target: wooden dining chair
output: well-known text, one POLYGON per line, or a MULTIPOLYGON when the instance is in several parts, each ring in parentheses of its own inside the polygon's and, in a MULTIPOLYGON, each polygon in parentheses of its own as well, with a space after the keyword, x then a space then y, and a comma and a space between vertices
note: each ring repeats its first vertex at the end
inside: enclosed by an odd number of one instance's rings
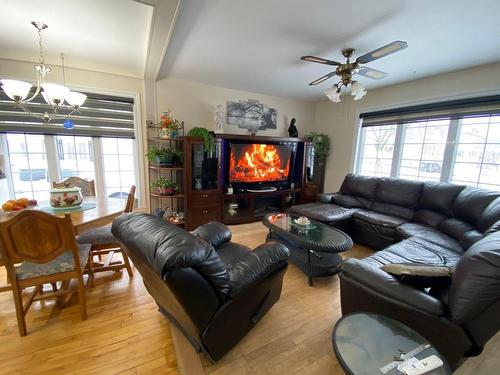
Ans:
POLYGON ((81 191, 83 197, 96 197, 96 191, 95 184, 94 180, 86 180, 79 177, 74 176, 68 178, 61 182, 53 182, 52 184, 53 188, 76 187, 80 187, 81 191))
POLYGON ((77 245, 73 225, 69 214, 62 218, 41 211, 27 210, 18 214, 9 220, 0 223, 0 251, 11 284, 16 310, 19 332, 21 336, 27 335, 25 317, 30 307, 34 301, 49 298, 56 298, 58 307, 63 307, 66 298, 74 292, 70 287, 71 280, 76 278, 79 300, 81 319, 85 320, 87 316, 85 294, 85 287, 89 285, 93 277, 93 271, 90 253, 90 245, 77 245), (27 301, 23 304, 23 290, 34 287, 28 296, 27 301), (86 265, 89 272, 88 283, 84 285, 83 272, 86 265), (49 292, 43 290, 43 284, 52 284, 53 290, 49 292), (56 282, 61 282, 58 289, 56 282))
MULTIPOLYGON (((0 285, 0 292, 8 291, 12 289, 7 275, 7 284, 3 285, 0 285)), ((5 267, 5 263, 4 263, 0 250, 0 267, 5 267)))
MULTIPOLYGON (((81 244, 91 244, 91 248, 92 256, 97 256, 100 261, 93 263, 94 268, 93 269, 94 273, 98 272, 111 271, 120 272, 124 267, 127 271, 129 277, 133 277, 133 273, 129 259, 126 253, 121 248, 118 242, 111 232, 111 224, 105 226, 87 231, 78 236, 77 242, 81 244), (121 254, 123 261, 117 260, 113 260, 113 256, 118 253, 121 254)), ((135 195, 136 187, 132 186, 129 192, 124 210, 124 213, 132 212, 135 204, 135 195)))

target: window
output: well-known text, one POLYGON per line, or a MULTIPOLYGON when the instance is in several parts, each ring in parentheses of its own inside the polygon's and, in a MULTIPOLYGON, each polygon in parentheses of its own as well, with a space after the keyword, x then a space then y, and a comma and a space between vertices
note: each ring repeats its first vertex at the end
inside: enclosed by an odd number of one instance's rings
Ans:
POLYGON ((95 180, 95 170, 93 152, 93 145, 92 138, 88 137, 74 136, 56 136, 57 148, 57 152, 60 174, 60 179, 63 180, 72 176, 77 176, 89 180, 95 180))
POLYGON ((380 126, 365 128, 363 136, 363 154, 360 169, 361 174, 377 176, 390 176, 397 125, 388 125, 386 126, 380 126))
POLYGON ((8 155, 8 167, 10 171, 10 187, 15 197, 25 196, 31 199, 39 199, 43 196, 47 196, 50 189, 47 158, 44 136, 40 135, 10 134, 6 135, 8 155))
MULTIPOLYGON (((443 109, 447 104, 438 103, 436 112, 418 112, 415 107, 411 107, 389 111, 376 112, 360 115, 363 119, 358 145, 356 164, 356 173, 375 176, 391 176, 423 181, 441 181, 482 187, 500 191, 500 96, 487 101, 488 109, 476 108, 463 112, 458 112, 456 108, 447 115, 443 109), (493 102, 499 109, 490 109, 493 102)), ((472 104, 478 105, 477 97, 472 104)))
POLYGON ((476 186, 480 186, 491 189, 499 189, 500 185, 500 116, 485 116, 481 117, 464 118, 460 120, 457 143, 455 162, 453 168, 452 181, 456 183, 476 186))
POLYGON ((443 161, 447 138, 449 124, 449 120, 437 120, 404 124, 403 129, 404 136, 402 142, 402 154, 399 172, 399 177, 418 180, 428 180, 439 181, 443 165, 443 161))
POLYGON ((101 138, 102 153, 104 172, 104 187, 106 196, 114 198, 123 198, 127 196, 131 186, 135 184, 135 164, 133 140, 129 139, 109 138, 101 138))
POLYGON ((31 113, 26 112, 12 105, 11 101, 0 89, 0 179, 0 196, 2 201, 22 197, 34 198, 40 201, 48 201, 52 181, 60 181, 73 176, 95 181, 98 197, 113 197, 122 198, 128 194, 131 185, 136 183, 136 146, 134 138, 134 99, 91 93, 87 93, 85 104, 79 108, 79 112, 72 115, 74 126, 71 130, 63 127, 64 114, 59 115, 49 122, 44 122, 41 116, 35 115, 50 110, 50 106, 39 96, 25 106, 31 113))

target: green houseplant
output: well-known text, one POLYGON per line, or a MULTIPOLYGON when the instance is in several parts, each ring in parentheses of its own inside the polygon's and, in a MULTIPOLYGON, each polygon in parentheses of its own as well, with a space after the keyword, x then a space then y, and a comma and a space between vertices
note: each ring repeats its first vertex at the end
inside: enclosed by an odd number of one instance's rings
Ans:
POLYGON ((175 164, 182 165, 183 159, 183 154, 181 150, 178 150, 167 147, 162 147, 159 149, 154 147, 149 149, 146 155, 150 163, 154 163, 162 166, 171 167, 175 165, 175 164))
POLYGON ((325 165, 327 159, 330 151, 330 140, 328 135, 320 133, 312 132, 305 136, 306 139, 313 144, 314 150, 315 159, 319 165, 325 165))
POLYGON ((163 177, 159 177, 157 180, 152 182, 151 185, 151 190, 155 193, 161 195, 172 195, 176 193, 179 189, 178 185, 176 182, 166 179, 168 178, 163 177))
POLYGON ((199 127, 193 127, 187 134, 187 136, 203 138, 204 150, 205 152, 210 153, 214 151, 215 147, 215 139, 213 133, 214 132, 209 132, 207 129, 199 127))

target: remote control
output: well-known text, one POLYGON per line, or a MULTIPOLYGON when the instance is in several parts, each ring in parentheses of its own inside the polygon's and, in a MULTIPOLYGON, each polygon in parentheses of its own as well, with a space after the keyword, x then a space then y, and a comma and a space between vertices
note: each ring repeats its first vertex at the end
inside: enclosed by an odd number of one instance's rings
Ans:
POLYGON ((430 356, 425 358, 421 360, 417 360, 413 361, 413 357, 409 362, 404 364, 401 368, 402 372, 407 375, 420 375, 425 374, 429 372, 442 366, 443 364, 442 360, 435 355, 430 356))

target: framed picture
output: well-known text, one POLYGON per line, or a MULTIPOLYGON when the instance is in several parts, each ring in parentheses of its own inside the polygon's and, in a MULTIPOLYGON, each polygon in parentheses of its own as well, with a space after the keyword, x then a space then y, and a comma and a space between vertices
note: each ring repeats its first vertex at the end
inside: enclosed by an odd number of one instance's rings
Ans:
POLYGON ((246 129, 253 132, 257 132, 258 130, 273 129, 277 129, 277 110, 259 102, 258 100, 251 99, 244 101, 227 101, 227 123, 230 125, 234 125, 246 129))

